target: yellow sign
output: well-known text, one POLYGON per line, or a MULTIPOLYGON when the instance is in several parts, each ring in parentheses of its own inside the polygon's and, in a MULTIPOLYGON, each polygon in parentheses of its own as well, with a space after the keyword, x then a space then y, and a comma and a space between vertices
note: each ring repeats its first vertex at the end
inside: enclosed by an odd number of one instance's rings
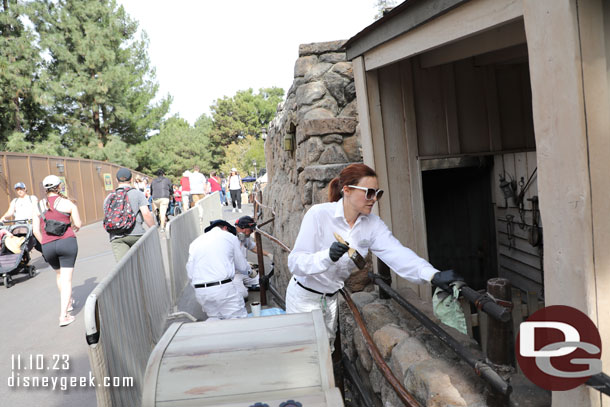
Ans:
POLYGON ((112 177, 110 173, 105 173, 103 174, 104 180, 105 190, 107 191, 111 191, 114 189, 113 186, 112 177))

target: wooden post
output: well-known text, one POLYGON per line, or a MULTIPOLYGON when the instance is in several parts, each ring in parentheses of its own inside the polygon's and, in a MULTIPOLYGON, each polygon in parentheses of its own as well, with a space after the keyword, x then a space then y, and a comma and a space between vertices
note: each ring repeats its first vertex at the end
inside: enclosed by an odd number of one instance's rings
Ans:
MULTIPOLYGON (((504 323, 493 318, 488 318, 487 354, 488 359, 493 363, 506 365, 510 364, 510 348, 511 338, 510 333, 511 325, 508 323, 504 323)), ((509 302, 512 297, 511 284, 509 280, 504 278, 494 278, 487 281, 487 291, 492 297, 498 300, 509 302)), ((501 301, 498 305, 503 305, 501 301)))

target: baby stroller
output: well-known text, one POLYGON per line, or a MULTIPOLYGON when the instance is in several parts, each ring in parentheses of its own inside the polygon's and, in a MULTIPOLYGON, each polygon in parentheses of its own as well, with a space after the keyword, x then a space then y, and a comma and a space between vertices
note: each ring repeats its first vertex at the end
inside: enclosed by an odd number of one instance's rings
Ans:
POLYGON ((32 227, 29 221, 25 220, 19 220, 15 221, 6 221, 0 224, 0 229, 5 229, 14 236, 19 237, 24 237, 23 241, 18 248, 20 253, 15 253, 8 248, 4 243, 7 236, 3 237, 2 242, 2 246, 0 250, 0 277, 2 278, 4 286, 8 289, 12 284, 12 276, 21 273, 27 273, 31 279, 35 274, 35 266, 29 264, 31 258, 30 253, 35 243, 32 234, 32 227))

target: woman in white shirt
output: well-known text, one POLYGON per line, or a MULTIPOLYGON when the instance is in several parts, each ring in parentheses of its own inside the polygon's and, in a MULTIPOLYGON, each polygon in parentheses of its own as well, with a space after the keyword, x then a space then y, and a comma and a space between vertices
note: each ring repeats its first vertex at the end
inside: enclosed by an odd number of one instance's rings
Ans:
POLYGON ((324 315, 331 347, 333 349, 337 319, 338 290, 344 287, 344 282, 357 267, 348 256, 343 256, 349 247, 336 241, 333 233, 337 233, 364 257, 370 250, 400 276, 412 282, 419 283, 431 282, 444 289, 448 289, 451 282, 461 279, 453 270, 439 272, 425 260, 401 244, 378 216, 371 213, 373 205, 382 197, 383 191, 378 188, 377 176, 373 169, 363 164, 351 164, 329 183, 329 202, 312 206, 305 215, 293 249, 288 258, 288 266, 293 276, 286 291, 286 309, 287 313, 309 312, 315 309, 321 309, 324 315))
POLYGON ((238 212, 242 213, 241 204, 241 194, 243 191, 243 184, 241 178, 237 172, 236 168, 232 168, 228 181, 230 194, 233 208, 232 212, 236 212, 236 205, 238 212))
POLYGON ((33 216, 33 211, 38 203, 37 197, 32 195, 27 195, 27 190, 26 186, 23 182, 19 182, 14 185, 17 197, 12 200, 8 209, 0 219, 1 222, 6 221, 8 217, 13 216, 15 220, 31 220, 33 216))

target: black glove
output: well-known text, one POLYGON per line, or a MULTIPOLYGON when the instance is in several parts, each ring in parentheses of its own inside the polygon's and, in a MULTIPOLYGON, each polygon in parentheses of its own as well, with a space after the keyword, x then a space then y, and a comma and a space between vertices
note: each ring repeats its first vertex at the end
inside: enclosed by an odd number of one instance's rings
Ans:
POLYGON ((349 247, 349 246, 346 245, 336 241, 335 240, 330 247, 329 254, 330 259, 334 262, 335 262, 344 254, 348 251, 349 247))
POLYGON ((464 281, 463 277, 457 273, 453 270, 446 270, 444 271, 440 271, 435 274, 434 275, 431 281, 432 284, 452 294, 452 290, 450 286, 452 282, 459 281, 464 281))

